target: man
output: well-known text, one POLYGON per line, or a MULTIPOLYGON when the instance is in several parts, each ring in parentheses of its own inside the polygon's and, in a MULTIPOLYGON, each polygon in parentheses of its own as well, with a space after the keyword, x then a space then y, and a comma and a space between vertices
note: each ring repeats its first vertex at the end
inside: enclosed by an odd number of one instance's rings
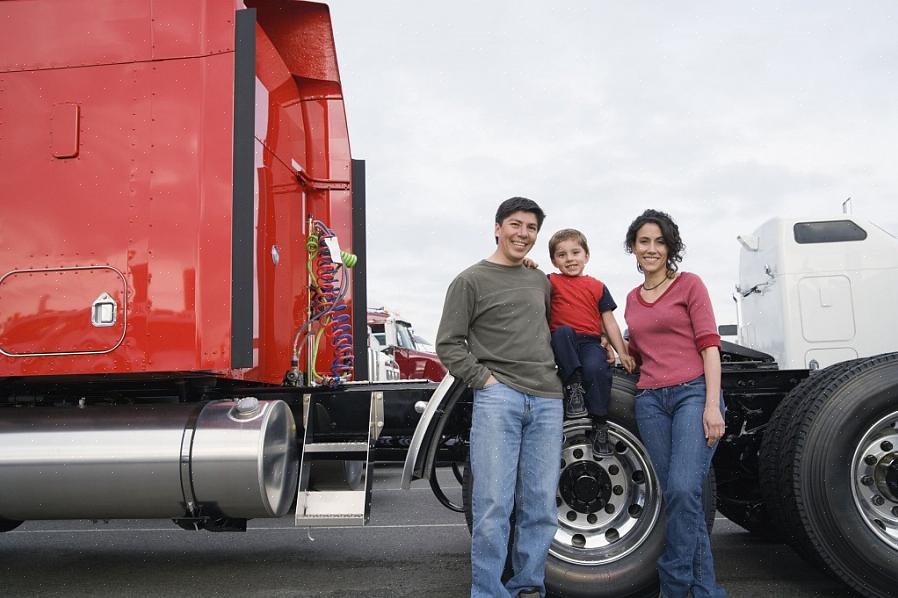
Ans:
POLYGON ((548 320, 551 287, 544 273, 523 266, 523 260, 534 244, 545 216, 539 206, 530 199, 514 197, 500 204, 495 219, 496 250, 492 255, 465 270, 454 279, 448 290, 437 337, 437 354, 452 375, 463 380, 475 391, 470 444, 470 460, 473 477, 472 500, 472 597, 544 596, 544 563, 557 526, 556 490, 559 474, 563 415, 562 392, 551 347, 548 320), (513 577, 503 585, 501 578, 508 554, 509 518, 516 501, 515 538, 512 554, 513 577))

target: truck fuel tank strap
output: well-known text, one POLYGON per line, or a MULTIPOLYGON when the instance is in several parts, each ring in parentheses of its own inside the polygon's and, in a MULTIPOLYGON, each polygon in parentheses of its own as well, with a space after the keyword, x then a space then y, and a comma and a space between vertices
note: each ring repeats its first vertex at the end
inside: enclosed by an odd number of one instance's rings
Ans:
POLYGON ((182 439, 180 455, 180 472, 181 486, 185 509, 185 515, 192 517, 196 517, 198 513, 192 480, 191 465, 191 455, 196 426, 199 415, 206 404, 200 404, 191 413, 185 424, 182 439))

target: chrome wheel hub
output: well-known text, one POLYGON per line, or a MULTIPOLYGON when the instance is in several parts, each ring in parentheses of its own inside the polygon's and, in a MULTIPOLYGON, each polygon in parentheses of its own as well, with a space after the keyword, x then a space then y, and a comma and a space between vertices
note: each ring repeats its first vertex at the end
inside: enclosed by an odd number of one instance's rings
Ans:
POLYGON ((853 456, 851 469, 852 491, 855 506, 866 524, 881 540, 892 548, 898 551, 898 410, 881 419, 868 429, 861 439, 853 456))
POLYGON ((550 552, 554 557, 575 564, 593 565, 611 562, 623 558, 641 545, 659 521, 661 501, 660 491, 645 448, 637 438, 623 427, 609 422, 609 439, 614 448, 612 455, 594 455, 588 433, 591 429, 591 423, 583 419, 565 423, 565 437, 562 454, 561 473, 556 501, 558 506, 558 527, 550 552))

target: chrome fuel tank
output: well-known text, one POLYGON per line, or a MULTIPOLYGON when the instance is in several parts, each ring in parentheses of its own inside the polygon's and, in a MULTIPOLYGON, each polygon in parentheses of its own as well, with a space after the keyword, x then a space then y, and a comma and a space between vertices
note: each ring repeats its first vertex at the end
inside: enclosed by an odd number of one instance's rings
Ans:
POLYGON ((261 401, 248 397, 236 402, 226 401, 209 404, 199 415, 191 453, 191 467, 194 493, 199 504, 216 504, 224 514, 241 513, 241 517, 278 517, 284 515, 291 506, 297 486, 298 468, 298 455, 295 424, 291 411, 283 401, 261 401))
POLYGON ((257 401, 254 397, 201 404, 138 406, 89 406, 82 408, 7 408, 0 410, 0 518, 11 520, 57 519, 176 518, 198 512, 242 519, 283 515, 290 507, 296 487, 298 466, 295 423, 287 405, 281 401, 257 401))

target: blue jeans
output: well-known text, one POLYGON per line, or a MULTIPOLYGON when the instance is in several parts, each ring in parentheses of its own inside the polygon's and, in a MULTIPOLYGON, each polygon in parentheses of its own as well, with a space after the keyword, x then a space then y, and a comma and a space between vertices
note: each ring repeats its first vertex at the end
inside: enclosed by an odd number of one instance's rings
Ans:
POLYGON ((551 334, 551 343, 562 380, 567 384, 578 368, 580 369, 585 391, 585 401, 588 413, 595 416, 607 416, 609 407, 612 381, 612 374, 607 359, 607 352, 601 345, 601 337, 577 333, 570 326, 561 325, 551 334))
POLYGON ((538 397, 521 393, 501 383, 475 391, 470 442, 470 460, 473 477, 472 500, 472 598, 491 598, 515 596, 524 589, 539 589, 541 597, 545 595, 544 582, 545 560, 557 527, 556 491, 559 478, 563 419, 563 408, 561 399, 538 397), (501 579, 507 557, 510 528, 509 519, 515 504, 515 538, 512 554, 513 577, 503 585, 501 579))
MULTIPOLYGON (((645 390, 636 396, 635 411, 639 432, 658 476, 665 503, 667 523, 665 549, 657 563, 662 595, 666 598, 684 598, 691 590, 693 598, 717 598, 725 596, 725 592, 716 582, 713 560, 703 507, 702 489, 716 446, 708 447, 703 428, 703 418, 706 390, 704 377, 700 376, 692 381, 675 386, 645 390)), ((720 406, 723 414, 724 404, 721 395, 720 406)))

